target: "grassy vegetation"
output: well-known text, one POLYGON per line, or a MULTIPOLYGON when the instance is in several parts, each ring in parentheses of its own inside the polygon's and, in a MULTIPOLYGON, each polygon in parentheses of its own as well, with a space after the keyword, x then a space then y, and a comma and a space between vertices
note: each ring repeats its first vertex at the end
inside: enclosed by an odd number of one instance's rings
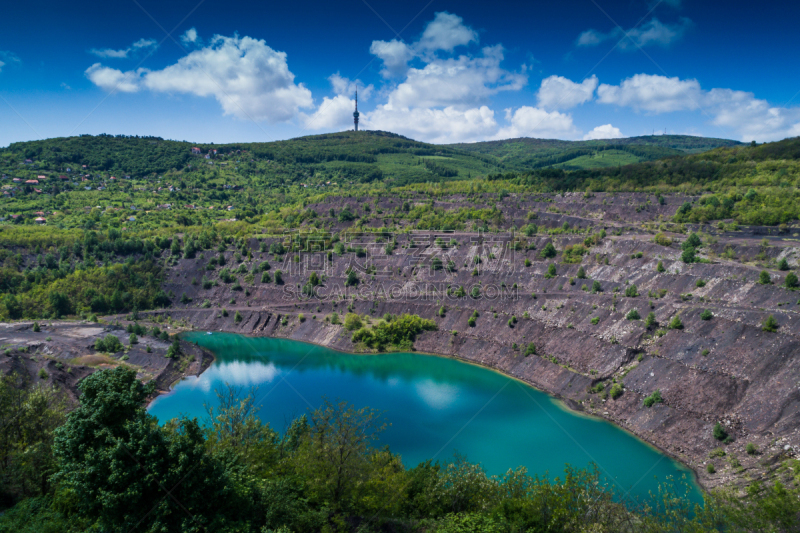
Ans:
POLYGON ((567 466, 562 477, 530 476, 523 467, 495 477, 460 456, 445 462, 426 461, 407 469, 399 456, 375 442, 387 425, 374 410, 330 402, 292 421, 281 435, 259 419, 254 389, 248 394, 233 387, 217 390, 217 404, 208 406, 204 427, 196 419, 176 418, 160 426, 144 407, 153 387, 140 384, 134 370, 120 367, 91 374, 81 384, 81 404, 65 417, 51 389, 40 388, 23 398, 7 377, 0 385, 0 411, 15 431, 0 432, 0 470, 4 511, 0 518, 0 532, 30 533, 45 531, 116 531, 323 532, 418 531, 422 533, 473 531, 495 533, 605 531, 632 532, 791 531, 800 507, 797 490, 779 484, 751 484, 747 500, 725 490, 707 494, 704 506, 687 504, 685 484, 666 481, 647 503, 622 498, 600 476, 597 467, 582 470, 567 466))

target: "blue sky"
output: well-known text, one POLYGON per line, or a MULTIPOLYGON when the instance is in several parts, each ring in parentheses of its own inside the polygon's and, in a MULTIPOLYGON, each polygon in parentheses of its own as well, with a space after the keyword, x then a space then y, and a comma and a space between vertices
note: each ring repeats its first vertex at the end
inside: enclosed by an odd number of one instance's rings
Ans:
POLYGON ((90 133, 151 135, 202 142, 267 141, 352 128, 353 89, 358 83, 362 129, 383 129, 430 142, 467 142, 525 136, 564 139, 609 138, 665 132, 764 141, 800 135, 800 74, 797 69, 796 21, 800 19, 798 3, 700 2, 689 0, 567 0, 560 2, 495 1, 485 2, 344 0, 338 1, 251 2, 122 0, 118 2, 80 1, 73 3, 33 0, 4 6, 5 25, 0 33, 0 147, 16 141, 90 133))

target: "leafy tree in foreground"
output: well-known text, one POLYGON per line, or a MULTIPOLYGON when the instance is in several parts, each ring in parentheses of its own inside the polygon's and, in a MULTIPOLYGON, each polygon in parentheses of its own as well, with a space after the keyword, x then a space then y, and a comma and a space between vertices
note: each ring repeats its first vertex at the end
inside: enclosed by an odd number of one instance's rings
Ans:
POLYGON ((112 370, 104 370, 87 377, 81 384, 81 405, 68 415, 66 424, 56 431, 54 450, 61 469, 53 479, 74 496, 72 504, 82 515, 96 521, 101 528, 112 531, 140 530, 147 531, 200 531, 224 528, 232 518, 229 513, 244 502, 235 501, 233 488, 224 464, 206 453, 203 432, 196 420, 181 419, 171 423, 167 429, 160 429, 155 418, 145 412, 144 403, 153 390, 153 385, 141 385, 134 370, 118 367, 112 370))

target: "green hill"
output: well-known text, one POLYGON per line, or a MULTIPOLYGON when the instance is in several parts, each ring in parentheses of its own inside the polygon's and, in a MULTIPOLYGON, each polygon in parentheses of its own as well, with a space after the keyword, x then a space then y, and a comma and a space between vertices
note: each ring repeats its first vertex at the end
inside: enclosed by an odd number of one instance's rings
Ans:
POLYGON ((699 153, 719 147, 730 147, 742 145, 737 141, 681 135, 656 135, 617 139, 580 141, 568 141, 548 139, 520 138, 497 141, 445 145, 462 151, 496 157, 499 162, 516 169, 556 167, 570 169, 600 168, 654 160, 673 156, 699 153))

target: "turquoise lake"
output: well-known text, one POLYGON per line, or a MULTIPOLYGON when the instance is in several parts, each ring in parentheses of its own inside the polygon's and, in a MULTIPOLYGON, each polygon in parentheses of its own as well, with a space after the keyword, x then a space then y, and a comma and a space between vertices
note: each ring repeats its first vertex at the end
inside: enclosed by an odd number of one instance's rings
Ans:
POLYGON ((261 418, 281 433, 292 419, 320 406, 323 397, 378 409, 390 425, 380 440, 401 456, 407 467, 428 459, 448 461, 456 451, 472 462, 480 462, 488 473, 500 475, 523 464, 531 474, 562 476, 565 464, 584 468, 596 462, 604 479, 618 494, 643 500, 669 477, 683 479, 691 486, 689 497, 698 503, 703 499, 689 469, 606 421, 571 412, 557 400, 518 381, 488 369, 447 358, 411 353, 354 355, 295 341, 267 338, 250 338, 234 334, 193 332, 183 337, 213 351, 217 361, 199 377, 179 382, 171 392, 155 399, 147 410, 162 422, 181 415, 204 419, 206 403, 216 404, 215 389, 228 383, 248 389, 254 385, 261 418))

